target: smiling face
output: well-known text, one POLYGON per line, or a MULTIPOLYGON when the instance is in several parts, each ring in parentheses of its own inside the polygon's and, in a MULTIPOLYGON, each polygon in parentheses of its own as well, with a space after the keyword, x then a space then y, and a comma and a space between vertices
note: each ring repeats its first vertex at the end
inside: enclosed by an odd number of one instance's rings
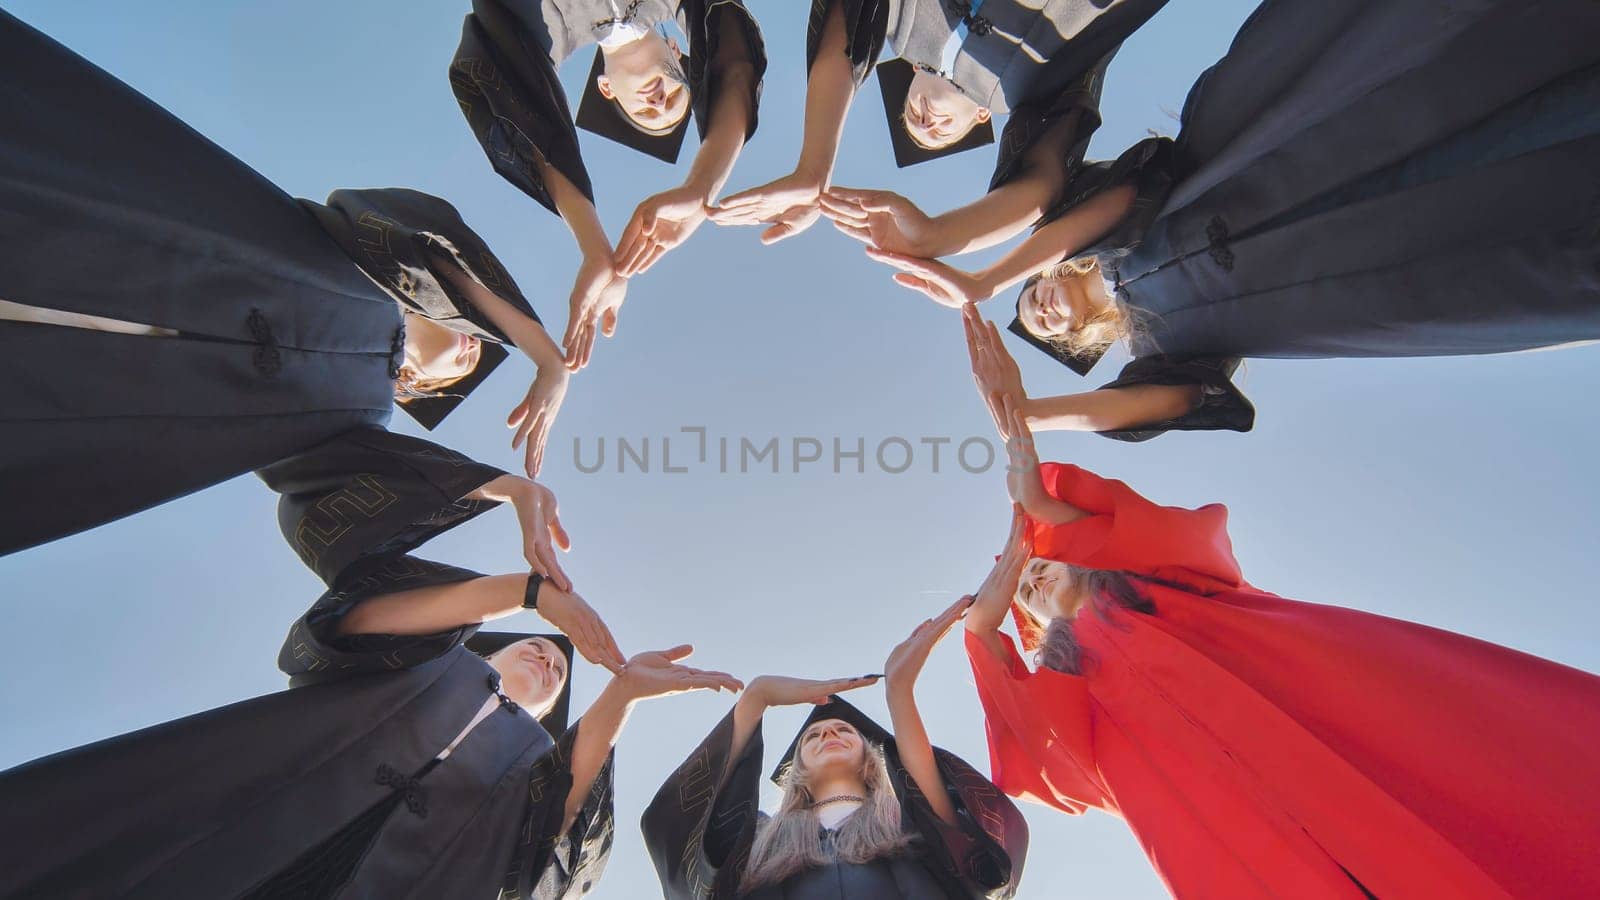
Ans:
POLYGON ((861 771, 865 761, 865 741, 857 729, 840 719, 824 719, 813 723, 802 734, 796 759, 800 769, 805 772, 809 781, 840 773, 856 774, 861 771))
POLYGON ((1048 340, 1061 338, 1079 330, 1111 303, 1096 267, 1066 264, 1032 282, 1022 291, 1018 301, 1018 317, 1025 328, 1036 337, 1048 340))
POLYGON ((501 675, 501 690, 537 718, 549 711, 559 697, 568 677, 568 664, 565 656, 553 642, 541 637, 534 637, 508 645, 485 659, 501 675))
POLYGON ((990 111, 962 93, 953 83, 941 76, 919 70, 913 77, 906 97, 903 112, 905 128, 915 143, 927 150, 942 149, 960 141, 979 125, 990 120, 990 111))
POLYGON ((407 312, 405 316, 405 367, 410 373, 412 380, 420 386, 437 389, 458 380, 473 371, 481 358, 482 346, 478 338, 456 332, 422 316, 407 312))
POLYGON ((625 116, 639 129, 649 134, 664 134, 672 131, 688 113, 691 99, 676 42, 651 31, 636 40, 604 53, 604 74, 597 76, 596 85, 601 95, 617 104, 625 116))

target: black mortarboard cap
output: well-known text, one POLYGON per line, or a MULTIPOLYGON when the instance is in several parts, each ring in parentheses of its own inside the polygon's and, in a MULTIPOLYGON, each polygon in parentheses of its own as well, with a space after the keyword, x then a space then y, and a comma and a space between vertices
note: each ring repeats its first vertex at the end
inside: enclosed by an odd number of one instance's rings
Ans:
POLYGON ((798 750, 801 735, 815 722, 830 719, 842 720, 856 728, 867 741, 880 745, 886 754, 891 756, 896 752, 893 734, 852 705, 836 695, 830 695, 830 702, 816 706, 799 729, 770 777, 777 784, 781 775, 791 764, 798 750))
POLYGON ((574 650, 571 642, 564 634, 551 634, 484 632, 480 631, 468 639, 465 645, 468 650, 480 656, 486 657, 512 644, 534 637, 544 638, 554 643, 566 658, 568 676, 554 704, 538 721, 552 737, 559 738, 567 729, 570 710, 574 650))
POLYGON ((897 166, 904 168, 994 143, 993 122, 978 123, 965 137, 951 145, 940 149, 927 149, 918 144, 906 129, 903 121, 906 98, 916 69, 910 62, 899 58, 876 65, 876 72, 884 104, 888 128, 897 166))
POLYGON ((481 346, 479 361, 473 370, 456 382, 439 391, 439 396, 407 398, 397 398, 397 404, 425 429, 431 431, 448 415, 508 357, 508 351, 498 343, 480 339, 481 346))
MULTIPOLYGON (((590 71, 585 81, 575 122, 578 127, 658 159, 669 164, 676 163, 692 115, 688 110, 673 129, 656 135, 643 131, 630 120, 618 103, 603 96, 599 91, 597 80, 604 72, 603 51, 597 48, 590 71)), ((689 58, 684 55, 681 60, 684 72, 688 72, 689 58)))

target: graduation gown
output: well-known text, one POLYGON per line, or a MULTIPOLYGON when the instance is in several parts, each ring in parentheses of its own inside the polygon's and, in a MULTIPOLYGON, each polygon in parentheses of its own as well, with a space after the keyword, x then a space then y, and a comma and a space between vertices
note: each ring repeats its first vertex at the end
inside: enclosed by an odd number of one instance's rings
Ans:
MULTIPOLYGON (((464 394, 505 358, 506 338, 457 285, 472 278, 536 321, 538 317, 502 264, 448 202, 402 188, 335 191, 325 205, 295 200, 139 94, 22 23, 0 12, 0 93, 0 199, 12 215, 0 216, 0 234, 13 250, 0 259, 0 300, 63 313, 68 321, 94 316, 156 327, 160 334, 118 332, 0 319, 0 372, 15 389, 0 410, 0 494, 16 500, 0 518, 0 555, 108 522, 306 450, 348 429, 383 426, 391 413, 405 336, 400 307, 486 341, 478 368, 454 389, 464 394), (129 136, 111 154, 82 135, 105 132, 129 136)), ((407 410, 431 428, 460 397, 408 400, 407 410)))
POLYGON ((499 694, 497 673, 463 646, 476 625, 425 636, 338 635, 339 620, 362 601, 396 591, 476 579, 480 574, 406 555, 400 551, 493 505, 460 506, 456 490, 495 473, 484 466, 474 470, 446 451, 429 457, 427 443, 372 429, 370 439, 404 443, 390 452, 345 435, 318 460, 313 453, 280 465, 275 486, 285 490, 285 533, 304 557, 306 531, 331 524, 326 517, 363 508, 363 514, 306 560, 330 588, 291 628, 278 657, 292 690, 245 701, 68 751, 0 773, 0 896, 97 897, 499 897, 576 897, 587 891, 601 873, 614 831, 609 760, 570 830, 559 830, 571 782, 570 755, 581 721, 554 741, 532 717, 499 694), (501 707, 477 725, 445 759, 434 761, 488 700, 499 695, 501 707))
POLYGON ((758 809, 763 749, 759 728, 739 758, 730 758, 733 722, 731 711, 659 789, 642 818, 644 839, 667 900, 889 900, 933 900, 943 898, 1006 898, 1014 895, 1026 850, 1026 827, 1014 806, 986 779, 953 754, 935 747, 936 760, 958 812, 958 823, 951 827, 938 818, 888 745, 884 748, 890 776, 902 805, 902 824, 917 837, 906 854, 862 864, 835 863, 796 874, 783 882, 744 895, 738 889, 758 823, 766 817, 758 809))
POLYGON ((1150 616, 1099 600, 1073 621, 1086 662, 1081 676, 1027 667, 1006 637, 1003 659, 969 634, 967 647, 986 717, 993 778, 1003 790, 1075 815, 1093 807, 1124 818, 1168 887, 1178 897, 1580 898, 1600 893, 1600 864, 1592 852, 1600 833, 1591 800, 1600 793, 1600 769, 1592 750, 1600 735, 1600 678, 1492 644, 1387 617, 1280 598, 1247 585, 1232 554, 1222 505, 1192 510, 1157 506, 1124 485, 1067 465, 1043 465, 1047 492, 1091 514, 1068 525, 1029 524, 1034 555, 1080 566, 1128 572, 1157 611, 1150 616))
MULTIPOLYGON (((542 161, 554 167, 593 203, 593 185, 581 155, 576 127, 556 71, 570 55, 597 42, 592 25, 614 17, 609 0, 473 0, 450 71, 451 86, 469 126, 498 174, 554 213, 558 211, 538 169, 542 161)), ((632 0, 617 5, 646 28, 673 20, 688 38, 688 83, 693 117, 702 139, 711 125, 711 115, 722 88, 722 73, 713 63, 729 28, 736 29, 754 69, 746 140, 754 134, 766 58, 760 28, 741 0, 632 0)))
POLYGON ((1579 0, 1319 3, 1308 0, 1267 0, 1247 21, 1225 57, 1200 77, 1188 96, 1179 138, 1145 140, 1117 160, 1080 169, 1051 219, 1113 184, 1134 184, 1139 196, 1127 218, 1092 248, 1118 299, 1140 319, 1131 343, 1137 360, 1110 386, 1150 383, 1202 384, 1208 400, 1193 415, 1107 436, 1139 441, 1171 429, 1250 428, 1254 411, 1228 380, 1238 357, 1400 357, 1509 352, 1600 339, 1600 6, 1579 0))
POLYGON ((0 210, 0 300, 172 329, 176 336, 119 333, 0 320, 0 373, 9 387, 0 411, 0 492, 12 502, 0 520, 0 553, 14 551, 103 523, 259 467, 352 427, 384 424, 392 408, 391 369, 397 364, 402 322, 395 304, 365 277, 290 196, 147 99, 12 16, 0 11, 0 210))
POLYGON ((886 43, 894 55, 922 68, 940 71, 946 41, 962 26, 968 28, 948 77, 966 96, 995 114, 1008 114, 989 190, 993 191, 1022 173, 1022 156, 1061 116, 1075 112, 1080 116, 1061 166, 1068 172, 1081 162, 1091 136, 1100 124, 1099 105, 1106 69, 1122 42, 1166 4, 1164 0, 1047 0, 1042 4, 1008 0, 985 0, 975 15, 967 12, 971 4, 936 0, 812 0, 807 42, 807 71, 815 61, 827 15, 836 2, 843 4, 847 51, 858 86, 872 72, 886 43))

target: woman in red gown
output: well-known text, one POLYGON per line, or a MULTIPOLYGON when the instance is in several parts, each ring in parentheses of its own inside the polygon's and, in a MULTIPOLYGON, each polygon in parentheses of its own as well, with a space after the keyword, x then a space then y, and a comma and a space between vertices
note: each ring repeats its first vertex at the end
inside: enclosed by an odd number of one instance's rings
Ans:
POLYGON ((1600 893, 1600 677, 1485 642, 1391 618, 1281 598, 1247 585, 1233 556, 1221 504, 1193 510, 1155 505, 1125 485, 1065 464, 1038 464, 1026 426, 1013 415, 1009 487, 1018 505, 1011 541, 968 614, 966 643, 986 717, 994 782, 1005 791, 1077 815, 1091 806, 1125 819, 1173 895, 1185 898, 1594 898, 1600 893), (1009 611, 1016 620, 1024 651, 1040 651, 1032 670, 1000 627, 1009 611))

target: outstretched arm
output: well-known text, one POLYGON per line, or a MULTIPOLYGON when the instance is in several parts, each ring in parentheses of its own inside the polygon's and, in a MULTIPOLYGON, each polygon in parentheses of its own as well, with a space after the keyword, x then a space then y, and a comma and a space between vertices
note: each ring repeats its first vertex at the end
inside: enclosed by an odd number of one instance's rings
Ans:
POLYGON ((1055 221, 1041 228, 990 266, 975 272, 962 271, 936 260, 915 257, 869 246, 866 252, 869 257, 901 270, 895 277, 896 283, 922 293, 942 305, 958 308, 961 304, 981 302, 1041 271, 1078 253, 1115 227, 1128 213, 1137 194, 1132 185, 1119 185, 1086 200, 1055 221))
POLYGON ((822 211, 840 231, 875 248, 929 260, 983 249, 1017 236, 1044 215, 1065 186, 1067 174, 1060 161, 1075 133, 1081 111, 1075 110, 1061 117, 1025 154, 1025 171, 977 200, 937 216, 928 217, 911 201, 891 191, 830 187, 821 200, 822 211))
POLYGON ((1129 430, 1154 423, 1183 417, 1198 407, 1202 399, 1202 390, 1199 384, 1168 385, 1156 384, 1140 384, 1051 397, 1024 399, 1020 404, 1020 411, 1030 425, 1038 430, 1053 431, 1059 430, 1100 432, 1129 430))
POLYGON ((763 243, 769 244, 797 234, 811 226, 820 215, 819 198, 831 180, 844 124, 856 87, 851 61, 846 51, 846 37, 842 3, 836 1, 828 11, 818 49, 808 77, 801 152, 793 172, 770 183, 727 197, 709 215, 718 225, 770 225, 762 234, 763 243))
POLYGON ((965 616, 965 628, 999 658, 1004 658, 1004 651, 998 635, 1009 613, 1022 571, 1028 559, 1027 519, 1020 506, 1014 503, 1012 521, 1005 548, 976 594, 965 616))
MULTIPOLYGON (((725 26, 713 65, 720 88, 710 115, 710 125, 683 185, 642 200, 618 239, 614 260, 619 275, 630 277, 647 271, 664 255, 687 240, 707 218, 708 208, 724 185, 743 149, 755 111, 752 107, 756 72, 742 27, 725 26)), ((738 14, 727 8, 720 14, 726 17, 738 14)))
POLYGON ((947 824, 956 824, 956 809, 951 800, 914 697, 915 682, 932 649, 949 631, 973 602, 972 597, 962 597, 938 616, 924 621, 891 654, 885 666, 886 694, 896 746, 901 763, 910 775, 936 815, 947 824))
POLYGON ((636 654, 608 684, 580 720, 571 758, 572 785, 566 801, 562 833, 571 827, 623 728, 634 704, 645 699, 699 690, 740 691, 744 684, 727 673, 701 670, 678 664, 693 652, 691 645, 681 645, 675 648, 636 654))

